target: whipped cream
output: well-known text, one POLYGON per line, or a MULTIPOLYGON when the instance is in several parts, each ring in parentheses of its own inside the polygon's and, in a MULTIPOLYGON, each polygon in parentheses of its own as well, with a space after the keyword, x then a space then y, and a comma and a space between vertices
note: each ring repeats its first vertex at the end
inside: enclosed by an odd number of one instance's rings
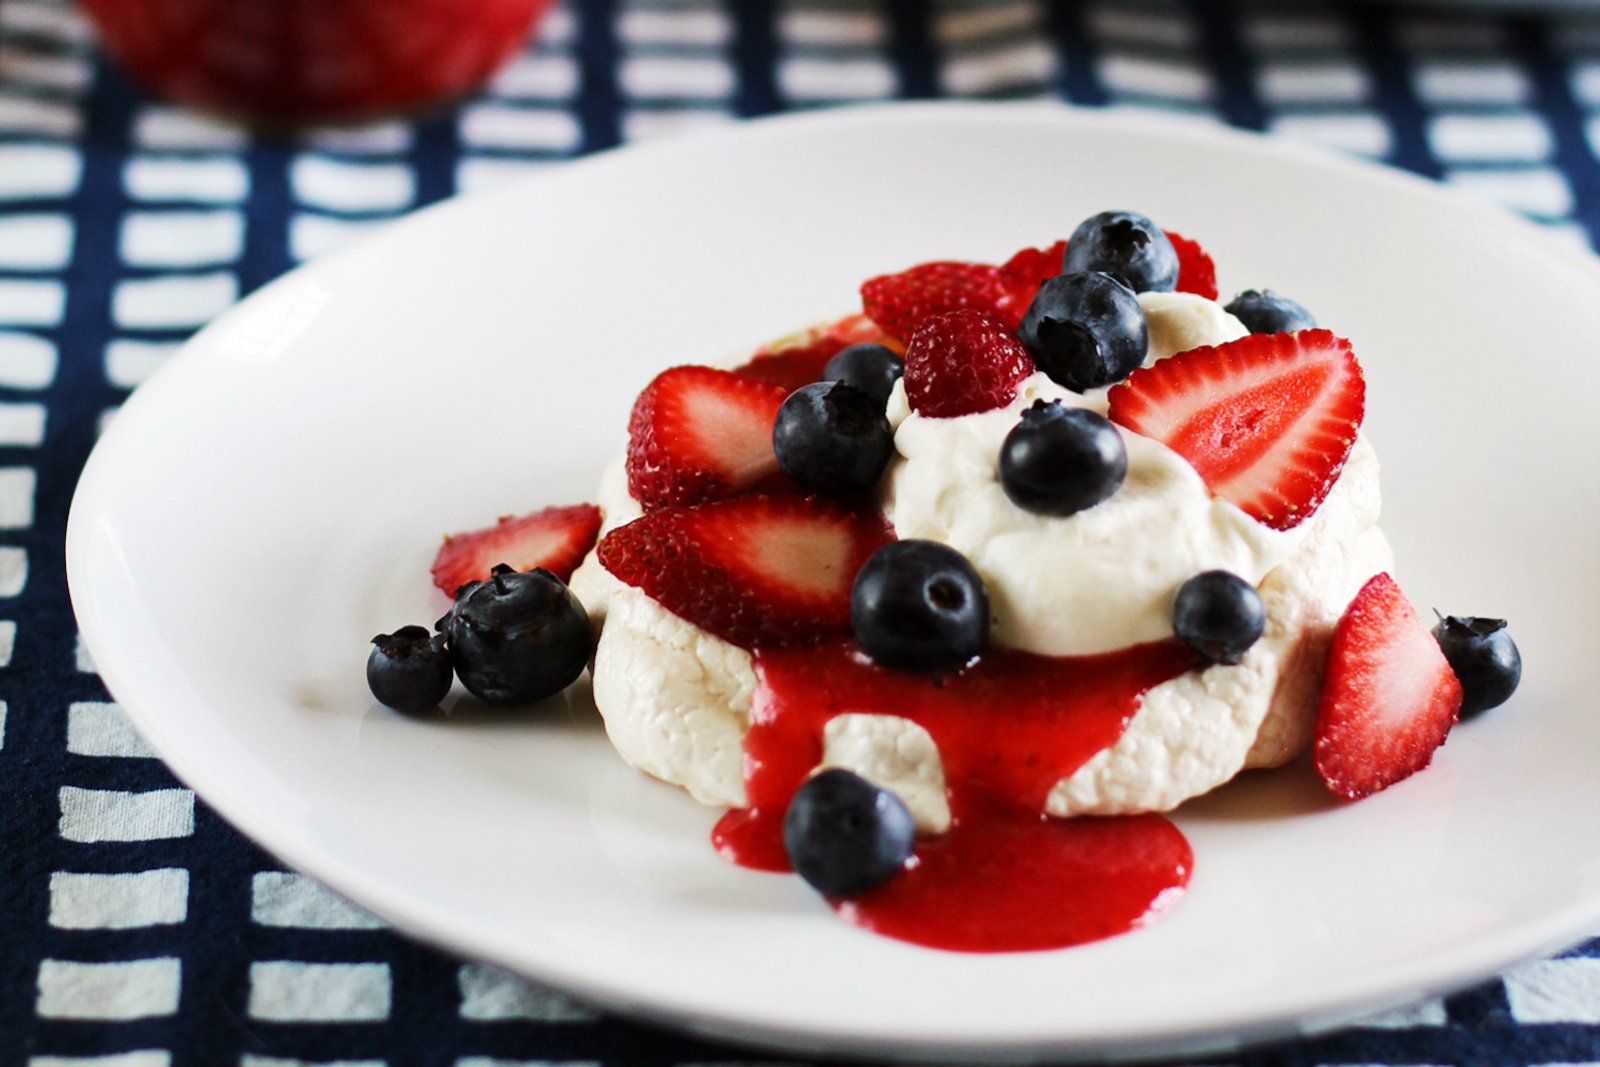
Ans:
POLYGON ((1104 390, 1080 396, 1037 372, 1023 381, 1012 405, 956 418, 931 418, 908 411, 902 384, 888 402, 897 453, 885 474, 882 505, 898 536, 943 542, 963 553, 983 577, 992 608, 991 640, 1045 656, 1089 655, 1171 637, 1170 602, 1180 584, 1204 570, 1225 569, 1256 585, 1290 553, 1299 539, 1298 531, 1274 531, 1210 492, 1191 464, 1162 444, 1118 427, 1127 451, 1128 469, 1124 482, 1107 501, 1066 517, 1024 511, 1005 496, 995 462, 1005 439, 1031 405, 1040 399, 1106 413, 1104 390))

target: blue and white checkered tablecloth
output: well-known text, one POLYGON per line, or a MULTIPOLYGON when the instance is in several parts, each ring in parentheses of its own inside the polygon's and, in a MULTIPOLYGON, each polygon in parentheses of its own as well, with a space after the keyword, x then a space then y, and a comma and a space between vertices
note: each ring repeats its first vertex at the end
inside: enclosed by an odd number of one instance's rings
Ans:
MULTIPOLYGON (((749 1054, 599 1014, 503 972, 419 946, 253 847, 180 786, 131 731, 78 640, 65 588, 62 533, 77 474, 106 419, 191 331, 267 280, 420 205, 617 144, 783 110, 875 99, 951 96, 1060 99, 1091 106, 1154 107, 1323 144, 1406 167, 1526 214, 1585 248, 1600 234, 1600 15, 1461 15, 1356 2, 1218 0, 570 0, 482 94, 436 117, 273 140, 144 98, 100 58, 86 22, 65 0, 0 0, 0 936, 0 1067, 149 1067, 560 1064, 641 1067, 751 1061, 749 1054)), ((1252 1064, 1538 1064, 1600 1062, 1600 940, 1475 988, 1328 1035, 1254 1050, 1225 1062, 1252 1064)))

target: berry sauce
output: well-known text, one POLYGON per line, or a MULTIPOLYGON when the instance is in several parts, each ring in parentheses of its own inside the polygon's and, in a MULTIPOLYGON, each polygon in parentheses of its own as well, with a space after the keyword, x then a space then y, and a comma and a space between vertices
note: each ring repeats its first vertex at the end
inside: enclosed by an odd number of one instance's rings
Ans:
POLYGON ((865 929, 930 947, 975 953, 1052 949, 1111 936, 1144 924, 1177 900, 1188 880, 1193 854, 1179 831, 1160 815, 1053 820, 1040 815, 1052 786, 1120 737, 1144 692, 1198 665, 1198 657, 1176 641, 1156 642, 1094 657, 1049 657, 994 647, 959 672, 919 675, 874 665, 853 641, 808 648, 758 651, 754 662, 758 681, 745 747, 744 774, 750 807, 725 814, 712 833, 719 855, 742 866, 771 871, 790 871, 782 840, 783 816, 795 791, 822 758, 824 725, 837 714, 864 712, 901 716, 926 728, 940 750, 952 815, 951 831, 937 838, 921 838, 906 871, 861 897, 830 902, 841 916, 865 929))

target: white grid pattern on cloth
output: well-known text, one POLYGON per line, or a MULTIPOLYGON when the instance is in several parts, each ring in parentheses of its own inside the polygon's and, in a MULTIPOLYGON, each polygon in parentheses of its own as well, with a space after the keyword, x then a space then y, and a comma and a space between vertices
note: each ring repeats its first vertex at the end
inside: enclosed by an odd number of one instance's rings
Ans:
POLYGON ((28 1067, 170 1067, 171 1055, 167 1050, 144 1049, 100 1056, 75 1057, 57 1056, 33 1056, 28 1061, 28 1067))
POLYGON ((388 1018, 391 1009, 392 981, 389 965, 385 963, 316 963, 282 960, 254 962, 249 970, 249 993, 245 1012, 252 1019, 276 1022, 380 1022, 388 1018))
POLYGON ((151 341, 128 338, 119 338, 108 342, 104 355, 104 373, 110 384, 119 388, 132 389, 143 381, 181 347, 181 341, 151 341))
POLYGON ((776 75, 779 92, 791 108, 893 98, 899 89, 898 76, 885 51, 889 36, 888 22, 880 10, 841 0, 785 0, 779 13, 777 31, 779 47, 776 75))
POLYGON ((1096 71, 1113 104, 1148 106, 1190 113, 1198 117, 1212 117, 1216 82, 1200 53, 1200 33, 1189 10, 1176 0, 1134 0, 1128 3, 1097 0, 1086 10, 1085 22, 1097 48, 1096 71))
POLYGON ((1398 36, 1411 64, 1413 92, 1427 114, 1425 132, 1430 151, 1444 167, 1444 180, 1460 190, 1551 224, 1564 224, 1575 208, 1575 197, 1566 175, 1553 163, 1554 135, 1545 118, 1533 107, 1531 79, 1511 52, 1506 30, 1499 20, 1470 14, 1448 15, 1425 13, 1408 16, 1400 24, 1398 36))
POLYGON ((946 95, 997 98, 1051 97, 1060 74, 1057 52, 1047 32, 1045 7, 1037 0, 943 0, 932 17, 932 32, 940 57, 939 86, 946 95))
POLYGON ((467 963, 458 968, 457 980, 461 998, 459 1012, 462 1018, 477 1021, 527 1020, 548 1023, 594 1023, 600 1019, 599 1013, 541 985, 486 963, 467 963))
POLYGON ((190 874, 183 868, 162 868, 132 873, 81 873, 57 871, 50 876, 49 924, 55 928, 79 930, 102 929, 132 929, 146 926, 179 924, 186 921, 190 874))
POLYGON ((726 7, 715 0, 625 0, 615 21, 621 56, 616 77, 625 102, 621 118, 621 134, 625 141, 647 140, 726 124, 733 121, 733 102, 738 80, 729 53, 733 39, 732 19, 726 7))
POLYGON ((102 790, 63 785, 59 791, 59 832, 64 839, 83 843, 144 841, 191 836, 194 828, 194 794, 189 789, 163 789, 143 791, 102 790))
POLYGON ((387 1067, 384 1060, 362 1060, 308 1061, 296 1059, 268 1056, 246 1053, 240 1058, 239 1067, 387 1067))
POLYGON ((165 957, 105 963, 91 963, 52 959, 41 960, 37 981, 36 1014, 44 1018, 120 1021, 176 1014, 181 980, 181 960, 165 957))
POLYGON ((360 930, 385 928, 386 924, 335 894, 307 876, 291 872, 263 871, 252 876, 251 920, 262 926, 333 930, 360 930))
MULTIPOLYGON (((71 268, 77 241, 76 222, 63 206, 81 185, 85 158, 74 141, 85 127, 83 99, 92 81, 91 32, 77 12, 58 3, 25 2, 0 5, 0 164, 0 387, 27 391, 44 390, 54 383, 60 358, 54 342, 33 331, 59 327, 67 311, 64 273, 71 268)), ((0 535, 32 529, 36 512, 37 472, 13 461, 0 467, 0 535)), ((43 403, 13 399, 0 402, 0 448, 36 449, 44 442, 49 413, 43 403)), ((30 572, 28 550, 17 544, 0 546, 0 616, 12 610, 3 602, 22 595, 30 572)), ((0 618, 0 664, 9 667, 16 644, 17 622, 0 618)), ((0 748, 4 745, 4 711, 0 711, 0 748)))
POLYGON ((1285 7, 1259 3, 1242 14, 1242 37, 1256 60, 1256 92, 1268 114, 1267 129, 1280 135, 1371 158, 1383 158, 1393 149, 1394 137, 1388 122, 1373 104, 1373 77, 1353 48, 1355 33, 1339 10, 1320 6, 1285 7))
POLYGON ((79 755, 98 757, 137 758, 156 758, 154 754, 137 734, 121 708, 113 702, 73 702, 68 708, 67 751, 79 755))
POLYGON ((70 215, 34 212, 0 216, 0 270, 41 271, 59 271, 65 267, 70 259, 74 240, 74 225, 70 215))
POLYGON ((1577 957, 1541 960, 1526 964, 1507 973, 1503 978, 1511 1014, 1516 1021, 1525 1024, 1561 1023, 1600 1024, 1600 958, 1577 957))
MULTIPOLYGON (((135 353, 150 355, 168 350, 172 342, 158 335, 194 330, 237 302, 241 290, 235 267, 245 250, 246 222, 238 207, 250 193, 250 179, 244 156, 253 141, 248 130, 239 124, 174 106, 148 104, 132 116, 131 141, 134 148, 122 167, 124 193, 140 207, 125 213, 119 223, 117 252, 124 274, 113 286, 110 311, 117 334, 107 342, 102 366, 107 384, 129 389, 154 370, 154 359, 141 367, 135 353)), ((103 411, 99 425, 101 433, 116 409, 103 411)))
POLYGON ((190 268, 209 267, 236 262, 244 254, 245 222, 242 212, 230 209, 193 210, 178 209, 164 212, 130 211, 123 216, 119 234, 119 256, 126 265, 141 268, 190 268))
POLYGON ((50 340, 33 334, 0 329, 0 387, 24 390, 38 390, 46 388, 54 381, 59 359, 55 344, 50 340))
POLYGON ((457 134, 462 147, 455 166, 455 186, 461 192, 480 190, 532 173, 569 156, 581 147, 582 127, 572 109, 580 89, 580 72, 575 50, 578 28, 572 9, 563 3, 548 13, 530 45, 492 80, 479 99, 464 106, 457 121, 457 134))

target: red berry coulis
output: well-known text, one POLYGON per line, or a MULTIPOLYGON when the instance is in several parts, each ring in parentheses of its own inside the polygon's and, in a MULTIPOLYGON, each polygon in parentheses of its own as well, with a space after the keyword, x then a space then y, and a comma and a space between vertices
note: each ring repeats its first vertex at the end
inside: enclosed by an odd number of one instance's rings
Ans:
POLYGON ((1092 657, 1049 657, 994 647, 961 671, 928 676, 877 667, 852 641, 807 648, 757 651, 755 662, 758 683, 744 749, 744 775, 750 807, 728 812, 714 829, 713 841, 722 857, 746 867, 788 871, 781 826, 790 798, 823 756, 823 727, 835 715, 856 712, 901 716, 926 728, 940 750, 952 814, 951 830, 938 838, 919 838, 914 859, 905 871, 861 897, 831 902, 842 918, 877 933, 931 947, 972 953, 1054 949, 1123 933, 1152 919, 1180 897, 1192 867, 1192 852, 1180 832, 1160 815, 1052 820, 1039 814, 1053 785, 1117 740, 1134 714, 1141 694, 1197 665, 1195 654, 1175 641, 1156 642, 1092 657))

